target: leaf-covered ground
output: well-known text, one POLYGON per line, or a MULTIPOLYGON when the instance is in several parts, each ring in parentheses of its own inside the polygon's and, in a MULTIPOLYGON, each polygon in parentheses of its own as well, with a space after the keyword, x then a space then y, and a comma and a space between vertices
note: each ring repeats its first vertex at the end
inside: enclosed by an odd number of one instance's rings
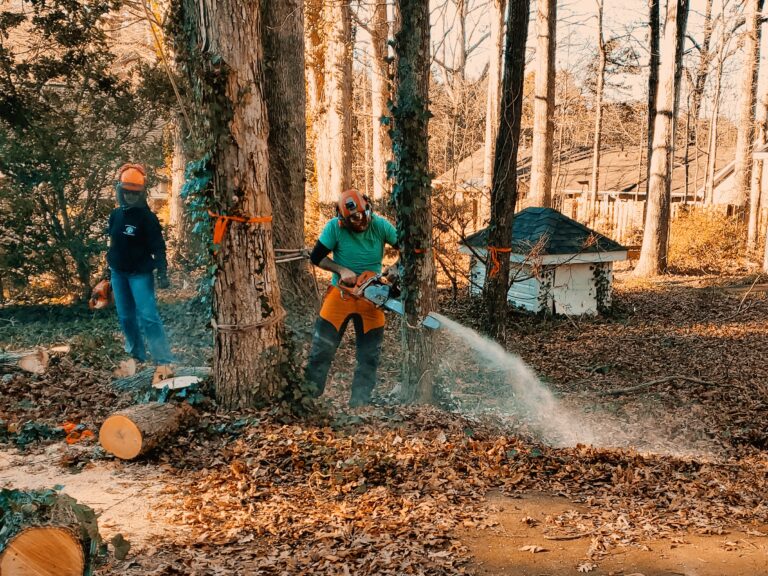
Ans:
MULTIPOLYGON (((615 292, 615 315, 601 319, 542 319, 516 313, 507 332, 507 347, 521 356, 543 380, 543 393, 527 397, 539 385, 503 358, 472 351, 466 340, 448 335, 438 341, 440 398, 446 408, 400 407, 387 402, 387 394, 396 384, 400 352, 395 328, 387 332, 377 406, 352 411, 345 408, 353 365, 353 343, 348 338, 341 348, 325 404, 310 418, 287 420, 267 412, 225 413, 204 405, 197 424, 150 455, 142 465, 157 468, 167 488, 152 514, 180 528, 176 537, 155 545, 151 554, 131 554, 126 561, 109 560, 103 574, 461 574, 476 570, 460 535, 468 529, 496 527, 485 498, 489 492, 516 495, 535 492, 563 496, 574 502, 574 510, 546 518, 547 535, 584 538, 582 567, 595 566, 613 549, 638 546, 647 538, 674 538, 686 533, 713 534, 734 527, 762 534, 768 525, 768 391, 764 361, 768 347, 768 300, 751 279, 684 278, 643 285, 620 279, 615 292), (541 423, 563 420, 574 438, 591 437, 595 445, 552 442, 541 423)), ((5 375, 0 386, 0 417, 6 424, 5 442, 13 445, 26 421, 53 428, 64 421, 77 421, 95 430, 107 415, 134 400, 110 385, 110 364, 119 358, 119 336, 112 316, 60 310, 26 309, 0 309, 0 342, 7 347, 72 341, 73 353, 55 359, 47 375, 5 375)), ((177 352, 186 365, 203 365, 210 353, 199 306, 171 300, 164 310, 177 352)), ((107 457, 94 447, 58 463, 69 471, 102 465, 107 457)), ((445 301, 444 314, 474 328, 476 303, 445 301)), ((28 451, 44 450, 43 434, 26 445, 28 451)), ((306 321, 296 331, 306 334, 306 321)))

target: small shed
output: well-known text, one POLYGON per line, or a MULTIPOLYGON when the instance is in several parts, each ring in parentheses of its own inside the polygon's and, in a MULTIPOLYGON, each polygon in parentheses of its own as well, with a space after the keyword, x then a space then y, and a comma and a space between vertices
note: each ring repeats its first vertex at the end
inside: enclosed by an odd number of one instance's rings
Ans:
MULTIPOLYGON (((593 315, 610 309, 613 271, 613 262, 627 260, 627 248, 551 208, 530 207, 515 215, 512 234, 511 275, 513 282, 508 294, 509 301, 528 311, 573 315, 593 315)), ((488 241, 486 228, 468 237, 460 248, 461 252, 472 256, 470 266, 470 294, 479 295, 485 282, 488 241)))

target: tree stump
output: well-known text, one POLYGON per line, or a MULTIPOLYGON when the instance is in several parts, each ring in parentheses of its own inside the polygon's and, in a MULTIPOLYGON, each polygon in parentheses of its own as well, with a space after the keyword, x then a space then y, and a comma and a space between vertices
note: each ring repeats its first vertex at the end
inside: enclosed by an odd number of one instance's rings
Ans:
POLYGON ((32 350, 13 352, 8 351, 4 352, 0 352, 0 367, 14 369, 19 369, 36 374, 41 374, 46 371, 49 360, 49 354, 41 348, 36 350, 32 350))
POLYGON ((0 575, 5 576, 82 576, 98 552, 101 544, 95 512, 66 495, 50 490, 21 491, 17 490, 0 490, 0 575))
POLYGON ((24 529, 13 538, 0 557, 0 573, 4 576, 82 576, 85 569, 85 559, 82 546, 75 533, 67 528, 55 526, 38 526, 24 529))
POLYGON ((160 444, 163 440, 176 433, 196 412, 192 407, 187 404, 163 403, 153 402, 151 403, 134 405, 110 416, 102 425, 99 432, 99 441, 104 450, 121 459, 131 460, 148 452, 160 444))

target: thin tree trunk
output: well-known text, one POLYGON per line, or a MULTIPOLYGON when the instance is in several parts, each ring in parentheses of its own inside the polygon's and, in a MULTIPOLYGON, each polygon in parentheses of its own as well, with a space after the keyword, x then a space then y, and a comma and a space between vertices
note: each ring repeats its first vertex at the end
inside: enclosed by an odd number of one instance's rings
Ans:
POLYGON ((387 16, 387 3, 383 0, 377 0, 374 10, 372 25, 372 42, 373 54, 371 84, 372 146, 373 152, 373 200, 380 201, 390 196, 390 186, 387 176, 387 163, 391 158, 391 143, 388 126, 382 124, 382 118, 388 116, 387 104, 391 97, 391 89, 389 79, 389 67, 387 47, 389 24, 387 16))
POLYGON ((647 215, 650 175, 650 166, 653 150, 654 129, 656 118, 656 107, 659 79, 660 49, 660 0, 648 0, 649 16, 649 67, 647 101, 646 133, 647 137, 646 162, 646 198, 643 209, 643 221, 647 215))
POLYGON ((323 90, 321 107, 322 117, 317 120, 319 131, 315 144, 315 156, 317 179, 318 198, 321 204, 332 204, 336 202, 340 192, 351 187, 352 153, 352 124, 351 120, 352 84, 352 59, 351 16, 349 0, 334 0, 323 5, 323 21, 329 32, 326 41, 323 90))
POLYGON ((534 122, 530 190, 529 194, 533 206, 552 207, 552 174, 555 90, 556 23, 557 21, 556 0, 538 0, 537 18, 536 22, 537 32, 537 66, 535 80, 534 122))
POLYGON ((602 131, 602 106, 605 72, 607 56, 603 33, 603 0, 596 0, 598 8, 598 20, 597 24, 598 40, 598 59, 597 80, 594 104, 595 120, 593 142, 593 152, 588 211, 588 219, 590 223, 594 222, 596 215, 596 208, 599 185, 600 159, 600 154, 602 131))
POLYGON ((484 187, 489 191, 492 185, 495 150, 499 122, 501 91, 501 73, 503 61, 504 40, 503 33, 505 0, 488 0, 490 17, 490 47, 487 98, 485 125, 484 165, 484 187))
POLYGON ((433 403, 433 340, 429 330, 415 328, 436 306, 436 286, 432 234, 431 187, 428 149, 430 34, 428 0, 399 0, 400 27, 395 36, 396 63, 393 146, 394 150, 393 190, 392 199, 397 212, 398 243, 401 250, 403 297, 405 320, 402 324, 403 344, 402 380, 403 400, 407 402, 433 403))
POLYGON ((262 29, 259 3, 241 3, 234 0, 182 0, 178 30, 191 83, 195 87, 195 109, 213 129, 202 136, 200 145, 211 156, 213 200, 211 208, 217 215, 261 219, 252 223, 230 221, 222 234, 223 219, 217 219, 218 242, 213 290, 214 357, 213 370, 217 402, 226 409, 270 404, 285 391, 285 329, 273 249, 272 208, 268 193, 269 156, 268 149, 268 121, 264 95, 262 29))
POLYGON ((718 123, 724 60, 725 39, 721 37, 721 42, 718 51, 718 64, 716 74, 716 78, 715 89, 713 97, 713 108, 708 133, 708 147, 707 168, 705 176, 704 195, 704 204, 710 206, 714 203, 714 181, 716 162, 718 130, 718 123))
POLYGON ((741 110, 743 127, 749 139, 749 145, 746 150, 743 160, 742 172, 738 172, 740 158, 739 153, 739 134, 742 130, 741 123, 737 134, 737 141, 736 164, 734 170, 734 186, 744 185, 745 194, 749 199, 749 209, 747 233, 747 253, 757 250, 760 201, 760 190, 752 185, 753 155, 756 133, 756 112, 755 108, 759 69, 761 32, 760 14, 763 6, 763 0, 747 0, 746 20, 745 59, 751 60, 751 81, 747 83, 747 71, 743 82, 742 89, 748 91, 748 95, 742 94, 743 101, 741 110), (749 107, 746 106, 748 100, 749 107))
MULTIPOLYGON (((269 170, 268 189, 270 201, 274 208, 274 245, 287 259, 296 255, 305 246, 304 235, 306 147, 306 96, 304 88, 304 17, 301 0, 270 0, 263 3, 263 26, 265 69, 265 96, 270 126, 277 127, 269 132, 269 170)), ((277 268, 283 303, 289 309, 314 303, 316 296, 311 274, 304 260, 280 262, 277 268)))
POLYGON ((711 38, 713 29, 712 24, 712 8, 713 0, 706 0, 705 9, 705 14, 703 26, 704 30, 703 37, 699 52, 699 60, 692 90, 689 110, 690 112, 691 124, 687 131, 687 136, 689 143, 696 146, 696 140, 695 136, 698 123, 703 94, 712 58, 710 52, 711 38))
POLYGON ((509 1, 507 17, 502 98, 502 111, 496 146, 493 183, 491 194, 491 217, 488 229, 488 253, 495 255, 486 259, 486 275, 484 289, 485 326, 489 334, 500 342, 504 342, 508 305, 507 299, 510 265, 509 251, 511 246, 513 217, 517 196, 517 158, 521 125, 525 56, 530 0, 509 1))
POLYGON ((679 94, 682 59, 682 48, 688 11, 688 0, 669 0, 662 47, 656 119, 654 130, 654 139, 646 217, 641 252, 635 271, 636 275, 642 277, 654 276, 667 271, 667 261, 671 195, 671 178, 674 154, 674 130, 679 94))

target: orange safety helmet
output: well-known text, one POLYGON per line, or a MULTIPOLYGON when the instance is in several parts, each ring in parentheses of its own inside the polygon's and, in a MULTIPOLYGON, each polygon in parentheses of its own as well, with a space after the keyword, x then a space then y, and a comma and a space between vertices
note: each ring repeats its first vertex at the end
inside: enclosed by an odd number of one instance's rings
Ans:
POLYGON ((146 172, 142 165, 127 163, 120 167, 118 171, 118 184, 124 191, 139 192, 145 191, 146 181, 146 172))
POLYGON ((113 294, 110 281, 106 279, 99 281, 94 288, 88 303, 90 309, 101 309, 110 305, 113 301, 113 294))
POLYGON ((365 227, 371 219, 372 210, 371 204, 367 196, 363 195, 356 189, 352 188, 344 191, 340 194, 336 209, 340 224, 343 228, 350 225, 349 219, 355 214, 360 213, 364 215, 366 219, 365 227))

